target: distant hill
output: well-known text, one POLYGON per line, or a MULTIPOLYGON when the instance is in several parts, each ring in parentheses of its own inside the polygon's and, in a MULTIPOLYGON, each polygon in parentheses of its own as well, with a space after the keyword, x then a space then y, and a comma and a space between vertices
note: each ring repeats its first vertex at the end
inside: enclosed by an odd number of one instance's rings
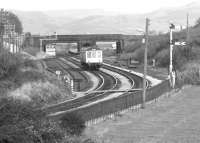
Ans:
POLYGON ((186 15, 189 11, 190 21, 190 25, 193 25, 197 19, 200 15, 200 2, 194 2, 185 6, 174 8, 170 8, 160 9, 151 13, 134 15, 136 14, 122 14, 115 12, 110 12, 102 10, 69 10, 47 11, 43 12, 39 11, 26 12, 18 11, 13 11, 21 20, 23 24, 25 33, 29 31, 34 34, 39 33, 43 34, 52 33, 56 31, 61 34, 85 34, 94 33, 96 34, 107 33, 136 34, 136 29, 140 28, 144 29, 145 18, 149 17, 151 21, 150 29, 158 32, 162 31, 163 32, 168 32, 169 21, 173 21, 175 24, 182 25, 186 25, 186 15))

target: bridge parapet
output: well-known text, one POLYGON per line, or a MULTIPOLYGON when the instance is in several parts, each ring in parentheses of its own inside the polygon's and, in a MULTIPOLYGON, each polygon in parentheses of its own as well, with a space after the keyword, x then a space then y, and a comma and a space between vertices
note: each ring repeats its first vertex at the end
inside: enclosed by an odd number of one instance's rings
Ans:
MULTIPOLYGON (((79 51, 80 49, 85 43, 90 43, 88 44, 93 45, 97 43, 95 42, 116 42, 116 46, 117 48, 116 52, 119 53, 120 53, 123 51, 124 47, 124 42, 128 35, 118 34, 80 34, 78 35, 57 35, 57 36, 56 40, 54 36, 54 39, 53 36, 44 36, 36 35, 38 36, 33 36, 34 42, 35 43, 36 43, 35 47, 40 47, 41 49, 45 49, 41 47, 45 47, 46 44, 57 43, 77 43, 78 46, 77 47, 79 51), (42 44, 41 42, 42 40, 42 44)), ((137 36, 136 38, 138 39, 137 36)))

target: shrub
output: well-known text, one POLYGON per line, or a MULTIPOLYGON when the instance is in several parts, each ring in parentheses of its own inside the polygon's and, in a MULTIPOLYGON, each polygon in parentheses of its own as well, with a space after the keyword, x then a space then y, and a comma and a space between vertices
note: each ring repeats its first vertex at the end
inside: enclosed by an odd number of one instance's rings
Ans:
POLYGON ((120 59, 123 60, 128 60, 133 57, 134 53, 124 53, 120 55, 120 59))
POLYGON ((41 122, 43 118, 44 120, 45 114, 41 111, 35 111, 30 104, 24 103, 23 104, 17 100, 7 99, 9 98, 4 98, 0 100, 1 107, 0 110, 1 117, 0 115, 0 142, 6 141, 10 143, 25 143, 28 141, 32 143, 37 139, 38 141, 39 137, 34 133, 38 132, 41 127, 41 122))
POLYGON ((60 126, 64 129, 65 129, 66 132, 72 135, 75 135, 80 136, 85 128, 85 124, 84 122, 78 114, 74 113, 69 113, 67 114, 61 118, 61 121, 60 126))
POLYGON ((29 102, 23 102, 16 100, 9 99, 5 99, 0 102, 2 106, 2 107, 0 111, 1 115, 0 120, 1 121, 0 128, 0 142, 5 141, 7 141, 11 143, 28 143, 26 142, 33 143, 39 142, 48 143, 60 143, 64 136, 64 132, 60 129, 59 125, 55 122, 46 118, 46 114, 43 111, 39 110, 35 110, 29 102))
POLYGON ((13 54, 10 53, 4 50, 2 50, 0 54, 0 78, 1 78, 14 75, 19 70, 21 65, 22 65, 23 61, 20 57, 20 56, 13 54))
POLYGON ((191 62, 193 63, 189 63, 184 66, 182 70, 183 71, 177 72, 177 83, 178 85, 191 84, 199 84, 200 80, 200 63, 198 62, 191 62))
POLYGON ((15 75, 13 78, 13 82, 19 86, 20 86, 24 83, 26 82, 39 81, 39 80, 41 81, 45 81, 47 78, 44 74, 35 70, 29 70, 31 71, 20 72, 16 74, 15 75))
POLYGON ((173 65, 176 70, 177 70, 181 69, 183 65, 187 62, 187 59, 185 53, 184 54, 184 49, 182 49, 179 47, 174 47, 173 54, 173 65))
POLYGON ((156 55, 156 64, 161 67, 168 67, 169 63, 169 49, 165 49, 161 51, 156 55))
POLYGON ((104 57, 108 57, 116 55, 116 51, 111 49, 105 49, 107 50, 103 50, 103 55, 104 57))
POLYGON ((144 47, 143 47, 136 49, 133 55, 134 59, 138 61, 143 62, 144 58, 144 49, 145 51, 144 47))
POLYGON ((142 47, 142 45, 141 40, 137 40, 139 41, 126 41, 126 44, 124 48, 125 53, 133 52, 137 49, 142 47))
POLYGON ((33 60, 27 59, 25 59, 23 64, 25 68, 27 68, 38 69, 37 62, 33 60))
POLYGON ((24 49, 24 51, 34 56, 38 55, 36 54, 40 52, 40 49, 36 47, 32 47, 28 46, 30 47, 24 49))
POLYGON ((29 82, 22 85, 21 87, 16 89, 16 90, 9 92, 8 96, 15 97, 13 98, 22 100, 32 102, 34 106, 38 106, 38 107, 53 103, 55 103, 58 101, 66 99, 68 96, 67 97, 67 92, 62 90, 56 85, 53 84, 48 81, 43 82, 39 81, 34 81, 36 82, 29 82))

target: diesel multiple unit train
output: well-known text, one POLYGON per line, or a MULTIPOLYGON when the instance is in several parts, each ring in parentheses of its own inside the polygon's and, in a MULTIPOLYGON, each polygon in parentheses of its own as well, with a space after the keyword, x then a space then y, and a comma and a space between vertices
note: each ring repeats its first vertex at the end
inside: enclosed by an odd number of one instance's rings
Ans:
POLYGON ((54 44, 47 44, 45 47, 46 58, 47 57, 55 57, 56 55, 56 45, 54 44))
POLYGON ((102 66, 103 60, 103 56, 102 52, 103 54, 102 50, 96 47, 85 47, 81 49, 80 54, 80 58, 81 66, 82 64, 83 68, 88 69, 92 69, 97 70, 102 66))
MULTIPOLYGON (((103 60, 103 53, 101 49, 95 46, 93 47, 82 47, 79 53, 77 49, 78 48, 73 48, 69 49, 68 53, 75 55, 80 55, 80 62, 83 68, 86 69, 93 70, 97 70, 102 66, 103 60)), ((46 57, 50 58, 51 57, 55 57, 56 55, 56 44, 47 44, 45 48, 46 57)))

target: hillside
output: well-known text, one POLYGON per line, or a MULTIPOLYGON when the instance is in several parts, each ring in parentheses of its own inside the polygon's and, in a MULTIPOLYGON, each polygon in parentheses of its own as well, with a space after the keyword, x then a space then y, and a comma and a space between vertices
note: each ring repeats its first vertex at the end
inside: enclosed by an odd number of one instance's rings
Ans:
POLYGON ((71 10, 49 11, 33 11, 31 12, 13 11, 18 15, 22 22, 24 26, 24 31, 29 31, 33 33, 49 33, 56 31, 62 34, 66 33, 69 34, 92 33, 112 33, 133 34, 137 34, 136 28, 144 28, 145 17, 149 17, 151 20, 151 30, 156 30, 157 32, 161 31, 165 32, 169 30, 168 29, 169 21, 174 21, 175 24, 186 25, 186 13, 189 12, 190 18, 190 24, 193 25, 199 16, 200 12, 200 2, 194 2, 187 5, 181 7, 171 8, 164 8, 145 14, 120 14, 120 12, 110 12, 102 10, 97 9, 85 10, 71 10))

